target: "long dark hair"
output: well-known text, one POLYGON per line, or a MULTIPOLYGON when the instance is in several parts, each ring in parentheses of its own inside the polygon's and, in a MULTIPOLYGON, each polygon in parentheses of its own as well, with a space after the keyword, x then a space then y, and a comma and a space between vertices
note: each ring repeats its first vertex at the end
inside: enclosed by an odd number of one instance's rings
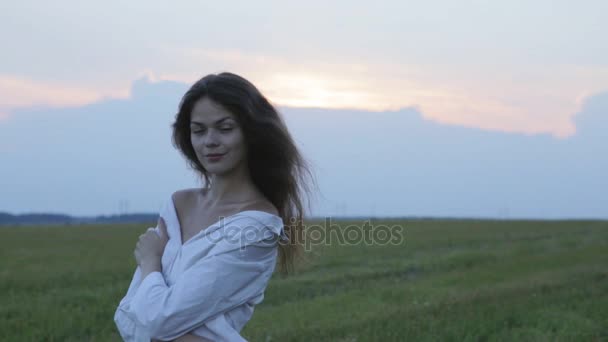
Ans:
MULTIPOLYGON (((242 129, 248 149, 247 157, 250 174, 254 184, 279 211, 279 215, 283 220, 285 232, 289 237, 289 241, 279 243, 279 270, 284 276, 295 270, 296 262, 303 254, 304 233, 303 222, 305 209, 303 205, 304 195, 312 194, 309 181, 315 182, 308 163, 298 150, 282 118, 273 106, 252 83, 240 76, 227 72, 207 75, 192 85, 183 97, 179 105, 179 110, 172 126, 173 130, 172 140, 173 144, 187 160, 190 167, 203 176, 207 189, 211 183, 208 172, 199 161, 193 148, 190 136, 190 119, 194 103, 205 96, 219 104, 234 115, 242 129)), ((307 200, 310 208, 310 195, 307 200)))

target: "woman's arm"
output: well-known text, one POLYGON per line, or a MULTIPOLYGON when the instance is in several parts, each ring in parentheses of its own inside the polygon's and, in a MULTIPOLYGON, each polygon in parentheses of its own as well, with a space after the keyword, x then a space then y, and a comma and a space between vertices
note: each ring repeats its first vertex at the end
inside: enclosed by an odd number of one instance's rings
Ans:
POLYGON ((163 340, 173 340, 191 332, 216 315, 241 305, 263 293, 275 267, 277 254, 276 234, 270 239, 264 239, 268 230, 266 223, 254 218, 245 216, 238 220, 237 234, 217 241, 214 248, 216 252, 196 261, 179 275, 172 285, 168 286, 160 272, 154 270, 145 277, 131 300, 127 315, 148 332, 151 338, 163 340), (258 232, 260 236, 251 237, 251 231, 258 232))

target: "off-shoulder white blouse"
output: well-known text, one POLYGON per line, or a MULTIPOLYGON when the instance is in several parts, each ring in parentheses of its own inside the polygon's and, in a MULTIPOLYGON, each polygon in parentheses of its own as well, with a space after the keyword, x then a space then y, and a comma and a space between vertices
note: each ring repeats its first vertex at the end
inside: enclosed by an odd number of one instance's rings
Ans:
MULTIPOLYGON (((159 213, 166 223, 169 239, 161 259, 162 272, 152 272, 141 280, 141 269, 137 267, 125 297, 120 301, 113 319, 124 341, 173 340, 188 332, 213 341, 246 341, 239 332, 250 319, 256 305, 262 302, 267 284, 276 266, 279 239, 287 240, 282 219, 278 216, 258 210, 248 210, 223 218, 195 235, 183 244, 179 222, 173 199, 171 195, 159 213)), ((155 231, 160 234, 159 227, 155 231)))

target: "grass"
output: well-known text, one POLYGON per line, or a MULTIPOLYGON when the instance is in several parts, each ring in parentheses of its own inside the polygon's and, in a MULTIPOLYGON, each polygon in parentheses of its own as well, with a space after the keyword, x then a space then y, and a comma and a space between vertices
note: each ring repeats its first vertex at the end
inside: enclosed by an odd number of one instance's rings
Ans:
MULTIPOLYGON (((402 225, 403 243, 396 245, 361 244, 316 246, 309 255, 310 260, 297 274, 287 278, 274 275, 267 290, 264 302, 257 306, 253 317, 241 333, 250 341, 408 341, 568 341, 573 340, 596 341, 608 340, 608 221, 420 221, 383 222, 402 225)), ((145 231, 147 225, 119 225, 115 226, 27 227, 0 227, 0 329, 2 341, 120 341, 113 319, 114 310, 128 287, 135 265, 133 250, 138 236, 145 231)), ((342 222, 343 226, 363 222, 342 222)))

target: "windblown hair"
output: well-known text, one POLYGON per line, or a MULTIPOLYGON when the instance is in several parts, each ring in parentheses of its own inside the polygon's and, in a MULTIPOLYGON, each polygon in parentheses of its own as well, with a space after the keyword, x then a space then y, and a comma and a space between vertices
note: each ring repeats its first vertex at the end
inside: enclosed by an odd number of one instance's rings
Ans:
MULTIPOLYGON (((309 181, 315 181, 307 162, 298 150, 282 118, 273 106, 252 83, 242 77, 232 73, 225 72, 207 75, 192 85, 182 98, 173 125, 172 143, 186 159, 191 168, 197 171, 205 180, 206 188, 210 188, 210 175, 198 159, 191 142, 190 122, 192 109, 199 99, 207 97, 232 113, 236 118, 243 132, 248 151, 247 160, 250 174, 254 184, 278 210, 284 224, 285 233, 289 236, 289 241, 279 243, 279 271, 284 275, 294 272, 298 259, 303 258, 304 229, 303 224, 304 216, 303 195, 311 193, 309 181)), ((310 205, 310 196, 306 198, 310 205)))

